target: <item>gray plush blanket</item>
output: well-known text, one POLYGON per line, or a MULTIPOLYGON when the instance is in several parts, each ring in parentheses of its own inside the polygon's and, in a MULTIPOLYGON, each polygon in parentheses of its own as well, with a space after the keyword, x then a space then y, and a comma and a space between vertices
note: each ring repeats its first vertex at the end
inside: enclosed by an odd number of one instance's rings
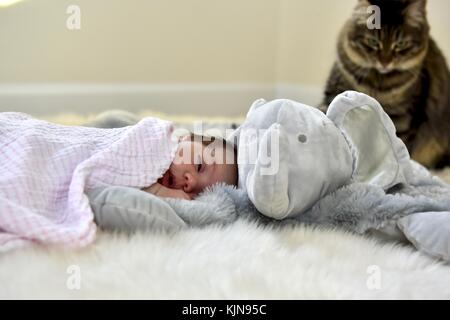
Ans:
POLYGON ((239 218, 250 219, 264 224, 283 225, 302 223, 312 225, 341 228, 361 235, 370 229, 378 229, 391 220, 400 218, 414 213, 423 212, 450 211, 450 188, 438 178, 433 176, 422 166, 412 161, 416 176, 412 185, 398 185, 385 192, 382 188, 365 184, 352 184, 341 188, 321 199, 307 212, 294 218, 279 221, 268 218, 258 213, 243 191, 230 186, 219 185, 206 190, 194 201, 186 201, 175 199, 165 199, 188 224, 198 226, 219 222, 228 223, 239 218))

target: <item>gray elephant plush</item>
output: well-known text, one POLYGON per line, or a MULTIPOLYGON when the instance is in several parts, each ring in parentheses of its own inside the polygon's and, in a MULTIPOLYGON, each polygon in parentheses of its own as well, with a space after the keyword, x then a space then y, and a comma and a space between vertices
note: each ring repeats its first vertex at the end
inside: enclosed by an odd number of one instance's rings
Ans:
POLYGON ((400 183, 406 183, 411 174, 409 155, 405 145, 396 135, 393 123, 376 100, 364 94, 352 91, 347 91, 337 96, 330 105, 326 115, 317 109, 291 100, 281 99, 271 101, 257 100, 251 107, 244 122, 229 139, 236 143, 238 151, 239 179, 239 187, 246 190, 251 201, 262 214, 275 219, 282 219, 299 215, 309 209, 320 199, 342 186, 360 182, 379 186, 386 190, 400 183))

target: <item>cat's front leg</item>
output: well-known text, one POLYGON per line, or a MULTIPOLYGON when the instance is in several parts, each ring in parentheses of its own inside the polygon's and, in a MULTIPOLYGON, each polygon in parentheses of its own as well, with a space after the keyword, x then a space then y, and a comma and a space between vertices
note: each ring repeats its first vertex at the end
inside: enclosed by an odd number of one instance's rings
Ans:
POLYGON ((419 129, 416 136, 411 152, 411 158, 416 161, 420 163, 428 168, 434 168, 442 159, 445 156, 446 150, 444 142, 439 139, 433 132, 433 131, 430 127, 429 123, 424 123, 419 129))

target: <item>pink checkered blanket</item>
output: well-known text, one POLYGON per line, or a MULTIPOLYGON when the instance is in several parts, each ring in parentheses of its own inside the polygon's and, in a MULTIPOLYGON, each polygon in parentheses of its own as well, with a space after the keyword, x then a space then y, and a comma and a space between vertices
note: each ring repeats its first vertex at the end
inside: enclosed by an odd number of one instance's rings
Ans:
POLYGON ((90 244, 95 238, 96 227, 93 221, 93 215, 85 192, 91 188, 114 185, 142 188, 153 184, 169 167, 173 159, 178 143, 172 139, 172 123, 154 118, 146 118, 133 126, 114 129, 104 129, 58 125, 35 119, 24 113, 0 113, 0 251, 4 251, 31 243, 37 243, 67 247, 80 247, 90 244))

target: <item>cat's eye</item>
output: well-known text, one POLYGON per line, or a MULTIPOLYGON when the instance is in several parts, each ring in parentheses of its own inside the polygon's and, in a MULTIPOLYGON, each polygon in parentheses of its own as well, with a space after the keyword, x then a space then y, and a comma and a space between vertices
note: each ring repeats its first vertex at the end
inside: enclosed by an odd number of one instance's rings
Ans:
POLYGON ((402 51, 406 49, 407 47, 408 49, 409 43, 410 42, 403 40, 401 40, 397 42, 394 45, 394 50, 398 52, 398 51, 402 51))
POLYGON ((374 50, 378 50, 380 46, 380 42, 375 38, 371 37, 369 37, 365 39, 365 41, 367 46, 374 50))

